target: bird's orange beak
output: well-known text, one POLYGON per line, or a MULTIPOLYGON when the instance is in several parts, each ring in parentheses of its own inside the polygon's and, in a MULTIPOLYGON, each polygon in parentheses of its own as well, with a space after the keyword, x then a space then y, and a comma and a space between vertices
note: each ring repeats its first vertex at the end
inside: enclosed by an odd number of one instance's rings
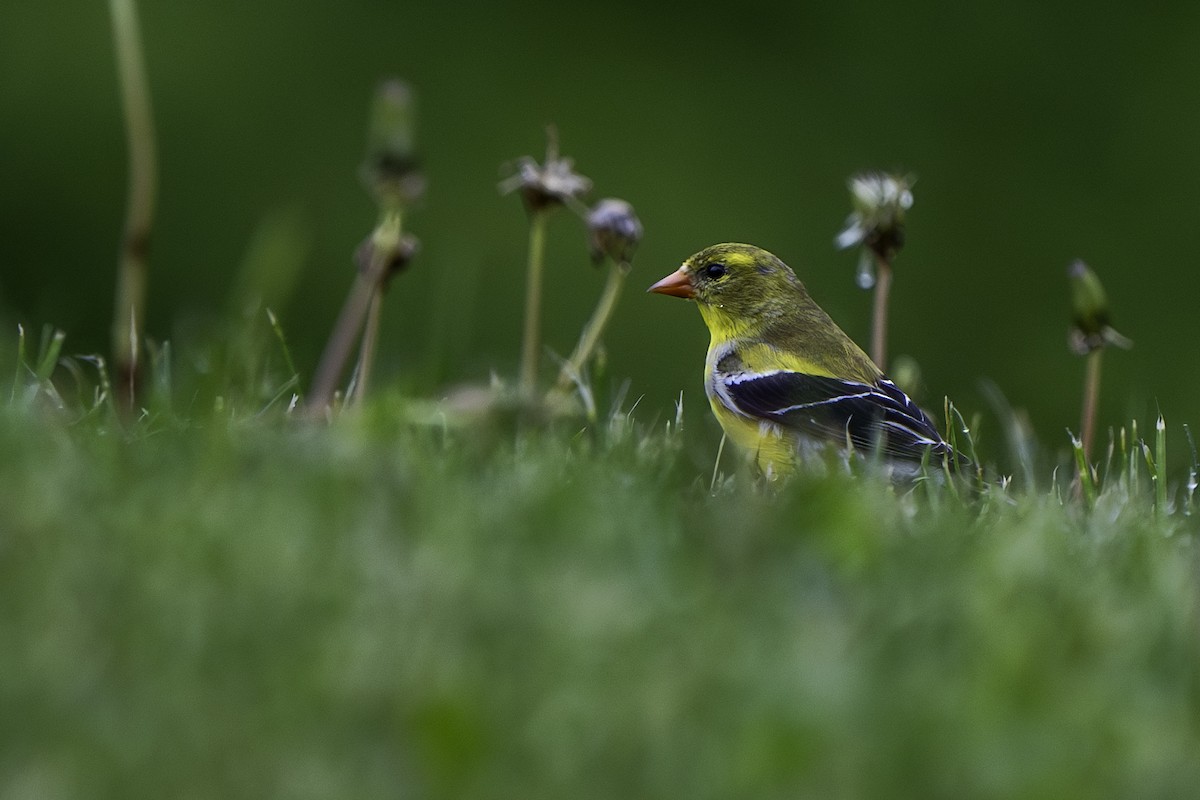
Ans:
POLYGON ((657 293, 688 299, 694 298, 694 292, 689 274, 684 267, 680 267, 678 270, 665 277, 650 287, 647 291, 657 293))

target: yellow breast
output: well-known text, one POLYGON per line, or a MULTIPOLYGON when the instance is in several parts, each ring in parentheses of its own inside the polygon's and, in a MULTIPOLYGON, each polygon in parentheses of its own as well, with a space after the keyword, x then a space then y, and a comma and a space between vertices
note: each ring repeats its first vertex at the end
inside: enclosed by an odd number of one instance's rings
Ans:
POLYGON ((717 365, 720 355, 717 348, 710 348, 706 365, 705 387, 712 411, 728 438, 754 461, 763 475, 773 480, 793 472, 799 443, 797 437, 771 421, 748 417, 739 413, 727 405, 718 387, 722 377, 718 372, 717 365))

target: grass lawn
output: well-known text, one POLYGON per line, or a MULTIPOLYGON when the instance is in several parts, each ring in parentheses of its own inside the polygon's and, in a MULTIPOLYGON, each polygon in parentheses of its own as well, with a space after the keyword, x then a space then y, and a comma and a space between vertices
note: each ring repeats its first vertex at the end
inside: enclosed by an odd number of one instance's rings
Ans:
POLYGON ((293 421, 277 403, 266 413, 152 411, 138 422, 119 424, 101 403, 84 416, 54 409, 20 376, 0 419, 0 798, 387 797, 474 798, 1184 797, 1200 787, 1200 591, 1196 517, 1183 514, 1187 489, 1176 482, 1161 514, 1144 470, 1115 469, 1090 510, 1065 487, 991 488, 975 496, 929 482, 899 488, 867 475, 802 475, 777 492, 738 472, 712 487, 687 429, 626 414, 585 430, 581 424, 522 433, 505 424, 452 427, 414 423, 411 403, 384 395, 330 426, 293 421))
MULTIPOLYGON (((871 16, 754 9, 760 34, 723 10, 709 36, 690 13, 498 13, 437 23, 403 3, 416 25, 371 25, 379 44, 348 34, 356 14, 260 11, 233 19, 151 14, 151 59, 144 59, 133 0, 110 1, 117 90, 68 70, 95 57, 61 20, 30 22, 14 119, 12 198, 16 254, 4 258, 19 293, 0 313, 91 306, 116 233, 113 152, 99 108, 121 101, 130 171, 116 290, 112 364, 73 352, 51 327, 37 337, 0 317, 0 800, 310 798, 781 800, 847 798, 1200 798, 1200 517, 1194 497, 1200 464, 1184 419, 1102 434, 1090 466, 1104 349, 1130 343, 1113 329, 1101 281, 1082 261, 1071 266, 1072 346, 1087 359, 1075 463, 1050 461, 997 390, 983 390, 1003 418, 984 441, 947 405, 946 439, 981 468, 972 476, 932 470, 893 484, 869 457, 815 465, 767 486, 682 414, 644 408, 556 415, 578 395, 586 412, 611 401, 598 376, 673 390, 666 372, 644 379, 600 346, 644 229, 631 204, 611 196, 597 203, 549 127, 544 160, 517 158, 493 176, 494 146, 516 155, 513 116, 569 120, 572 144, 608 173, 596 187, 645 200, 660 235, 651 265, 710 230, 743 231, 803 252, 808 234, 830 246, 821 188, 844 162, 904 154, 929 177, 929 220, 947 232, 911 254, 931 267, 895 318, 948 341, 944 365, 997 353, 1042 397, 1063 400, 1065 369, 1030 342, 1048 330, 1046 267, 1067 247, 1058 230, 1106 258, 1135 320, 1159 316, 1139 376, 1162 372, 1186 399, 1190 308, 1144 290, 1146 265, 1171 265, 1153 284, 1186 299, 1190 248, 1158 230, 1192 200, 1144 179, 1185 169, 1175 145, 1143 134, 1187 129, 1190 89, 1164 81, 1195 48, 1143 24, 1114 37, 1096 20, 975 16, 981 49, 905 10, 912 31, 931 29, 927 65, 860 42, 871 16), (430 160, 416 147, 414 89, 396 80, 378 86, 359 178, 376 208, 342 252, 355 211, 342 117, 358 77, 400 56, 430 88, 430 160), (431 385, 494 369, 487 340, 516 320, 504 219, 529 223, 519 396, 548 400, 521 410, 495 385, 438 399, 431 385), (388 283, 420 253, 422 235, 435 258, 403 324, 388 335, 429 361, 402 389, 373 374, 388 283), (295 368, 275 307, 306 335, 318 329, 331 279, 299 281, 309 264, 342 264, 351 287, 320 360, 295 368), (608 277, 570 357, 543 357, 599 280, 583 271, 584 245, 608 277), (695 69, 642 71, 663 58, 656 25, 700 44, 695 69), (150 87, 162 102, 164 226, 154 227, 159 165, 150 87), (166 244, 158 300, 146 309, 149 242, 166 244), (570 265, 578 277, 542 297, 548 264, 570 265), (1001 50, 1021 55, 1007 70, 991 51, 1025 28, 1038 37, 1001 50), (408 213, 424 211, 425 163, 442 187, 412 232, 408 213), (512 213, 470 218, 495 202, 496 179, 512 213), (1137 124, 1105 125, 1107 108, 1136 110, 1137 124), (560 205, 576 251, 546 221, 560 205), (945 57, 982 69, 946 81, 945 57), (1119 195, 1105 212, 1096 163, 1119 195), (1024 54, 1064 52, 1069 70, 1024 54), (50 29, 79 60, 43 46, 50 29), (240 267, 228 261, 260 218, 240 267), (136 393, 109 379, 141 373, 136 393), (145 333, 170 329, 179 350, 145 333), (355 393, 341 381, 356 357, 355 393)), ((782 366, 874 382, 875 374, 770 255, 738 245, 656 287, 701 301, 721 354, 764 351, 782 366)), ((854 211, 837 243, 859 249, 875 286, 872 359, 885 365, 892 263, 904 243, 912 177, 865 173, 850 180, 854 211)), ((620 336, 639 347, 668 328, 648 315, 620 336)), ((664 339, 640 357, 651 370, 685 339, 664 339)), ((911 39, 890 15, 877 15, 897 43, 911 39)), ((779 414, 819 404, 804 396, 779 414)))

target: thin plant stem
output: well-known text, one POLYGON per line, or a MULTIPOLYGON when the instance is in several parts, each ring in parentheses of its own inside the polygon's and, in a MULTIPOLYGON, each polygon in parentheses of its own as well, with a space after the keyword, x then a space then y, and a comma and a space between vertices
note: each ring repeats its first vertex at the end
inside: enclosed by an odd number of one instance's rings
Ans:
POLYGON ((714 464, 709 490, 710 495, 714 494, 716 483, 718 478, 721 459, 726 441, 727 435, 723 432, 719 445, 714 464))
POLYGON ((18 323, 17 327, 18 337, 16 365, 10 398, 10 405, 16 402, 22 382, 25 370, 26 350, 26 337, 24 327, 18 323))
POLYGON ((322 416, 332 400, 336 385, 361 325, 374 291, 373 283, 367 276, 360 273, 356 277, 336 322, 318 365, 309 396, 308 408, 311 416, 322 416))
POLYGON ((372 370, 378 337, 383 300, 383 293, 378 287, 372 296, 369 307, 363 334, 360 344, 358 367, 356 381, 352 399, 354 405, 361 405, 364 399, 372 370))
POLYGON ((1185 422, 1183 427, 1191 453, 1191 462, 1185 487, 1184 504, 1184 516, 1191 516, 1193 496, 1198 485, 1198 473, 1200 473, 1200 462, 1197 457, 1197 452, 1190 428, 1185 422))
POLYGON ((556 389, 563 390, 567 388, 575 377, 581 374, 586 364, 591 357, 614 310, 629 268, 626 263, 611 262, 609 271, 601 297, 582 333, 579 341, 571 356, 561 369, 558 378, 556 389))
POLYGON ((393 209, 383 215, 372 236, 368 269, 358 272, 321 357, 310 392, 309 416, 322 417, 331 402, 338 381, 355 340, 363 326, 364 319, 400 242, 401 214, 393 209))
POLYGON ((1088 354, 1086 365, 1083 404, 1081 418, 1081 439, 1084 458, 1090 463, 1101 374, 1103 348, 1097 348, 1088 354))
MULTIPOLYGON (((379 267, 375 289, 372 295, 360 344, 357 375, 352 399, 353 405, 361 405, 365 397, 374 362, 383 305, 383 289, 387 280, 385 263, 379 267)), ((379 257, 380 250, 384 247, 385 262, 393 256, 402 236, 402 213, 398 206, 387 209, 372 236, 373 260, 379 257)))
POLYGON ((127 407, 133 407, 138 376, 138 349, 144 318, 148 246, 153 223, 157 180, 156 146, 149 90, 143 57, 136 5, 134 0, 110 0, 112 27, 129 154, 129 195, 117 278, 112 338, 118 377, 118 388, 127 407))
POLYGON ((877 273, 874 300, 872 341, 871 352, 872 359, 881 370, 886 370, 887 320, 888 312, 888 303, 892 273, 890 263, 884 258, 876 254, 877 273))
POLYGON ((269 307, 265 311, 272 329, 277 339, 286 367, 291 374, 289 382, 296 385, 297 400, 302 400, 302 395, 299 385, 300 377, 293 360, 281 325, 277 317, 269 307))
POLYGON ((547 213, 543 210, 535 210, 530 213, 530 230, 524 325, 519 386, 521 396, 525 399, 533 399, 536 389, 540 343, 540 329, 542 282, 544 267, 545 237, 547 213))
POLYGON ((1074 484, 1075 498, 1085 500, 1088 508, 1092 507, 1095 503, 1097 494, 1096 484, 1084 444, 1081 440, 1072 437, 1072 448, 1074 452, 1076 467, 1076 478, 1074 484))
POLYGON ((1154 480, 1156 493, 1155 508, 1158 515, 1166 515, 1168 508, 1167 502, 1166 447, 1166 425, 1164 417, 1160 413, 1156 422, 1156 436, 1154 480))

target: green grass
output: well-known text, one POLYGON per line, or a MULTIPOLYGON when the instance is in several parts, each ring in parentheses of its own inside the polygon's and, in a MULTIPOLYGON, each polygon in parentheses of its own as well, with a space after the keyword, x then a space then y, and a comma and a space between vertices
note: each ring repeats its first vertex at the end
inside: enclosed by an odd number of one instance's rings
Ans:
MULTIPOLYGON (((1091 414, 1071 442, 1075 463, 1046 461, 997 388, 988 389, 1008 455, 976 447, 980 424, 946 402, 947 439, 987 472, 952 477, 932 465, 912 483, 890 484, 871 461, 821 464, 778 487, 765 487, 732 461, 714 466, 712 438, 652 409, 595 414, 588 373, 579 363, 568 371, 588 397, 588 418, 539 419, 493 389, 442 402, 377 392, 349 413, 305 414, 282 323, 265 307, 289 295, 306 246, 304 226, 281 217, 259 230, 221 321, 183 325, 179 347, 148 341, 135 366, 118 342, 115 369, 98 356, 74 356, 63 332, 50 328, 0 338, 0 431, 0 800, 11 798, 822 798, 1191 798, 1200 786, 1200 527, 1193 512, 1198 457, 1190 434, 1163 422, 1115 431, 1098 464, 1089 464, 1091 414), (124 413, 134 373, 143 381, 132 413, 124 413)), ((134 18, 126 13, 115 28, 131 137, 130 203, 118 307, 117 339, 143 341, 141 286, 155 190, 154 142, 134 18)), ((312 393, 324 410, 369 300, 360 291, 312 393)), ((539 301, 527 308, 520 401, 537 398, 539 301)), ((377 165, 412 165, 408 130, 377 165)), ((534 219, 530 274, 540 272, 542 233, 534 219)), ((368 343, 357 372, 364 395, 373 349, 368 343)))
POLYGON ((898 488, 867 475, 802 475, 780 491, 766 491, 738 472, 710 491, 707 437, 638 413, 519 434, 509 422, 450 426, 399 395, 381 396, 329 427, 290 419, 281 400, 259 414, 284 382, 252 375, 237 387, 161 386, 144 418, 121 423, 107 404, 61 377, 62 411, 35 370, 25 370, 0 422, 0 797, 828 798, 832 797, 1063 798, 1191 796, 1200 782, 1200 592, 1196 518, 1183 514, 1185 489, 1177 479, 1160 514, 1141 449, 1118 450, 1089 511, 1062 478, 1039 488, 954 492, 933 482, 898 488))

